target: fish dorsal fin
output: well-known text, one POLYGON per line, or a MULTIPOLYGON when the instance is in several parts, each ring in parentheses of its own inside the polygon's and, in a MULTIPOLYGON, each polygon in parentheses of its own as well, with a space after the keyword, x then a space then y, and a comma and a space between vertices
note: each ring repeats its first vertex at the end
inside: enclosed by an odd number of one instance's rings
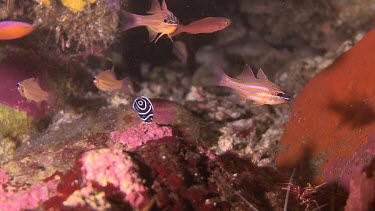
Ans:
POLYGON ((146 13, 151 14, 155 14, 157 12, 162 10, 158 1, 159 0, 151 0, 151 5, 150 10, 146 13))
POLYGON ((161 10, 162 9, 164 11, 168 11, 168 10, 165 0, 162 0, 161 10))
POLYGON ((262 70, 260 67, 257 74, 257 78, 259 79, 266 80, 270 80, 268 78, 262 70))
POLYGON ((109 68, 109 72, 111 76, 112 77, 117 80, 116 75, 114 69, 114 64, 110 70, 109 68))
POLYGON ((247 80, 256 78, 255 77, 255 76, 252 70, 249 65, 246 64, 244 67, 244 68, 242 72, 239 76, 236 77, 236 79, 243 80, 247 80))
POLYGON ((110 71, 113 75, 117 75, 115 73, 115 66, 113 64, 110 70, 110 71))
POLYGON ((40 85, 39 77, 35 78, 33 78, 33 81, 38 85, 40 85))

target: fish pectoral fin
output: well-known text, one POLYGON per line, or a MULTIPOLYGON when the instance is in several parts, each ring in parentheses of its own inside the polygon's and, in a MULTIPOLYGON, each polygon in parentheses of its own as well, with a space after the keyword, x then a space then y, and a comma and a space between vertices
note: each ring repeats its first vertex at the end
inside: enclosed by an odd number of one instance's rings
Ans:
POLYGON ((237 97, 235 98, 238 103, 243 104, 247 101, 247 99, 246 95, 243 94, 237 91, 236 90, 237 97))
POLYGON ((251 101, 249 105, 252 107, 257 107, 265 104, 259 102, 253 101, 251 101))
POLYGON ((149 42, 153 42, 156 38, 158 34, 158 33, 149 28, 148 27, 149 35, 149 42))
POLYGON ((242 72, 239 76, 235 77, 237 78, 235 79, 244 80, 246 81, 250 79, 254 79, 255 77, 255 76, 252 70, 248 64, 246 64, 242 72))

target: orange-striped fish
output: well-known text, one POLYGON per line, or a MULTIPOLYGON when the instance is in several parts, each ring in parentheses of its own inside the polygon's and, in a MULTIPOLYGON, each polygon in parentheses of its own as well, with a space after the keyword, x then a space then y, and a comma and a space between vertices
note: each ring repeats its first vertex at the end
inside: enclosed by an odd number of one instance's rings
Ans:
POLYGON ((34 101, 38 104, 39 104, 43 101, 50 102, 50 94, 42 89, 39 84, 39 83, 38 79, 34 78, 28 78, 30 79, 26 79, 21 82, 17 83, 17 87, 19 92, 21 96, 25 98, 29 101, 34 101))
POLYGON ((118 90, 129 87, 130 85, 130 81, 126 78, 122 80, 118 80, 115 75, 114 70, 114 68, 103 71, 96 76, 93 77, 95 77, 94 84, 97 88, 103 91, 108 91, 110 92, 118 90))
POLYGON ((167 35, 173 41, 170 35, 172 33, 176 30, 178 22, 178 18, 170 11, 168 9, 165 0, 163 1, 160 7, 158 0, 151 0, 152 3, 151 8, 147 13, 151 15, 138 15, 125 11, 123 13, 125 21, 123 28, 123 31, 136 27, 141 26, 146 26, 149 32, 149 38, 150 42, 155 40, 155 44, 163 35, 167 35), (158 36, 156 35, 161 34, 158 36))
POLYGON ((222 69, 218 67, 214 67, 212 70, 214 77, 209 81, 209 85, 219 86, 223 86, 228 87, 232 89, 241 96, 241 101, 252 100, 252 106, 259 106, 265 104, 280 104, 288 101, 292 98, 284 92, 280 87, 270 81, 261 69, 259 69, 256 78, 250 67, 246 65, 242 73, 238 77, 234 78, 229 77, 222 69))
POLYGON ((203 19, 197 20, 192 22, 187 25, 178 24, 177 28, 171 35, 171 37, 178 35, 179 33, 183 33, 183 32, 191 34, 210 33, 211 33, 222 30, 229 26, 231 24, 231 20, 227 18, 219 17, 208 17, 203 19))
POLYGON ((29 34, 30 33, 34 30, 34 26, 30 24, 22 22, 14 21, 1 21, 0 24, 0 40, 8 40, 20 38, 29 34))

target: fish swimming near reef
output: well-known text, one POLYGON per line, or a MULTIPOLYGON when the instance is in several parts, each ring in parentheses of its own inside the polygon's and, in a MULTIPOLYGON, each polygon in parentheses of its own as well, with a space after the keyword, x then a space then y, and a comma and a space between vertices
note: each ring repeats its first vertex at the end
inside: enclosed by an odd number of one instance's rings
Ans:
POLYGON ((0 24, 0 40, 10 40, 20 38, 25 36, 29 34, 34 30, 34 26, 30 24, 22 22, 14 21, 1 21, 0 24))
POLYGON ((122 80, 118 80, 115 75, 113 66, 112 68, 104 71, 100 73, 96 76, 93 77, 95 78, 93 81, 94 85, 99 89, 103 91, 107 91, 111 92, 117 90, 128 88, 130 88, 130 81, 126 78, 122 80))
POLYGON ((147 98, 143 96, 142 97, 136 98, 133 103, 133 107, 137 112, 138 116, 142 119, 141 120, 149 124, 152 122, 153 118, 154 109, 150 100, 147 98))
POLYGON ((38 104, 41 104, 43 100, 49 103, 50 103, 50 94, 42 89, 39 84, 39 83, 38 79, 34 78, 29 78, 17 83, 17 87, 19 92, 21 96, 25 98, 29 101, 34 101, 38 104))
POLYGON ((211 33, 222 30, 229 26, 231 24, 231 20, 227 18, 221 17, 206 17, 206 18, 198 20, 192 22, 187 25, 178 24, 176 29, 171 35, 171 37, 175 36, 181 33, 195 34, 206 33, 211 33))
POLYGON ((249 65, 245 65, 242 73, 238 77, 234 78, 229 77, 222 69, 217 66, 211 69, 214 76, 208 81, 208 85, 218 86, 222 86, 227 87, 232 89, 239 95, 242 102, 248 100, 252 100, 252 106, 258 106, 266 104, 270 104, 271 105, 284 103, 290 100, 292 98, 284 92, 280 87, 270 81, 261 69, 259 69, 256 78, 249 65))
POLYGON ((139 15, 124 11, 123 14, 125 21, 122 31, 126 31, 126 30, 140 26, 146 26, 149 32, 149 40, 150 42, 155 40, 155 44, 163 35, 167 35, 173 41, 170 35, 172 33, 176 30, 178 22, 178 18, 170 11, 168 9, 165 0, 163 0, 161 6, 157 0, 151 0, 152 3, 151 8, 147 13, 151 15, 139 15), (161 34, 158 36, 156 35, 161 34))

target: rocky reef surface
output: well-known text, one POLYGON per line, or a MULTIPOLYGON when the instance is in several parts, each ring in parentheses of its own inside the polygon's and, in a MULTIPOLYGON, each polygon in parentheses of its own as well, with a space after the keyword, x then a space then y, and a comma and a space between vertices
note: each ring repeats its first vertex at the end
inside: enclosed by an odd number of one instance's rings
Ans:
POLYGON ((374 186, 374 101, 375 85, 372 70, 374 58, 374 1, 292 1, 286 2, 237 0, 167 1, 168 7, 183 24, 209 16, 219 16, 231 18, 231 25, 222 31, 211 34, 180 34, 172 39, 182 41, 186 47, 186 63, 180 62, 173 52, 173 43, 165 36, 156 43, 149 43, 146 30, 140 27, 125 32, 121 32, 123 10, 145 15, 151 1, 113 0, 74 1, 66 0, 18 0, 0 4, 0 18, 34 23, 35 31, 22 39, 0 42, 0 192, 0 210, 62 209, 113 210, 159 210, 282 210, 286 205, 289 210, 320 209, 370 210, 375 207, 374 186), (239 103, 234 92, 224 88, 202 86, 212 64, 220 66, 231 76, 239 75, 245 63, 255 69, 262 68, 268 77, 293 97, 292 101, 281 105, 253 107, 248 103, 239 103), (53 103, 36 104, 21 97, 17 90, 16 83, 30 77, 38 77, 42 87, 53 95, 53 103), (96 89, 93 83, 93 76, 113 66, 117 79, 129 78, 134 86, 128 91, 104 92, 96 89), (145 125, 132 107, 133 99, 146 95, 154 104, 154 121, 145 125))

